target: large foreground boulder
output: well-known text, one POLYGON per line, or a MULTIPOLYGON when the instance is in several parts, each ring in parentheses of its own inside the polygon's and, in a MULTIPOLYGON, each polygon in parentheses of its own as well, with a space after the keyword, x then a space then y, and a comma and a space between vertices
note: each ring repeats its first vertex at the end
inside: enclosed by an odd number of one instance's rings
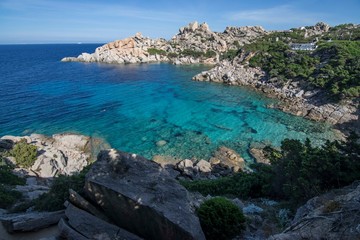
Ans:
POLYGON ((130 154, 114 150, 108 150, 100 152, 97 160, 86 177, 85 186, 85 191, 88 197, 99 206, 112 221, 118 226, 146 239, 193 239, 200 240, 205 238, 200 226, 199 220, 191 209, 188 196, 186 189, 179 184, 158 164, 135 154, 130 154))
POLYGON ((67 239, 71 238, 78 239, 78 237, 72 237, 66 232, 74 232, 72 231, 64 231, 64 228, 62 224, 67 225, 68 229, 72 228, 82 236, 81 239, 116 239, 137 240, 142 239, 133 234, 128 232, 127 231, 105 221, 83 210, 76 207, 70 203, 69 203, 65 212, 66 216, 69 220, 68 221, 64 220, 59 225, 60 232, 60 236, 67 239))

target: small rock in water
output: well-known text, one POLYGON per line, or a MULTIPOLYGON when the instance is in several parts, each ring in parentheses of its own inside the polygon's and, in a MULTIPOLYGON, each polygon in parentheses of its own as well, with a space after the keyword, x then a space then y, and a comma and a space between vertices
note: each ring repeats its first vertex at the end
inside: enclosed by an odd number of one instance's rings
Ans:
POLYGON ((167 144, 167 141, 163 140, 158 140, 160 141, 156 142, 156 145, 159 147, 161 147, 167 144))

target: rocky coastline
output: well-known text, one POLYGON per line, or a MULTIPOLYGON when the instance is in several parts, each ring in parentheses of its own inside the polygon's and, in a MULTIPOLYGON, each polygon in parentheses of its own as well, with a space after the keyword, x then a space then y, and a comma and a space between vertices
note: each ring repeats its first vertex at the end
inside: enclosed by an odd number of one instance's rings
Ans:
MULTIPOLYGON (((210 64, 215 66, 211 69, 193 76, 193 80, 223 83, 228 85, 247 86, 263 93, 270 97, 276 98, 280 100, 279 104, 268 106, 299 116, 318 121, 326 122, 346 133, 350 131, 360 132, 358 101, 343 101, 339 103, 335 103, 320 90, 311 88, 302 81, 295 80, 289 81, 285 84, 278 84, 277 79, 272 79, 268 77, 267 73, 260 69, 250 67, 248 63, 255 53, 238 53, 239 48, 271 33, 259 26, 249 27, 228 27, 222 32, 213 32, 206 23, 193 22, 180 28, 179 33, 169 40, 161 39, 151 39, 143 36, 139 33, 132 37, 106 44, 96 49, 94 53, 83 53, 77 57, 66 57, 61 60, 67 62, 91 62, 114 63, 118 64, 131 63, 165 62, 175 64, 210 64), (234 59, 228 60, 228 54, 238 54, 234 59)), ((305 28, 305 38, 329 32, 329 24, 319 23, 314 26, 305 28)))
POLYGON ((276 98, 280 100, 279 104, 267 106, 272 108, 276 108, 286 112, 313 120, 318 121, 326 122, 332 125, 339 126, 340 129, 345 131, 349 129, 359 131, 359 121, 358 102, 350 101, 339 103, 332 103, 323 92, 314 89, 306 91, 306 86, 302 83, 298 81, 290 81, 283 86, 279 86, 276 79, 268 79, 266 72, 258 68, 253 68, 243 64, 243 61, 250 56, 245 55, 241 55, 230 62, 226 61, 219 63, 213 68, 198 74, 192 78, 196 81, 203 81, 221 83, 236 86, 246 86, 263 93, 269 97, 276 98), (353 123, 350 126, 340 127, 349 122, 353 123))

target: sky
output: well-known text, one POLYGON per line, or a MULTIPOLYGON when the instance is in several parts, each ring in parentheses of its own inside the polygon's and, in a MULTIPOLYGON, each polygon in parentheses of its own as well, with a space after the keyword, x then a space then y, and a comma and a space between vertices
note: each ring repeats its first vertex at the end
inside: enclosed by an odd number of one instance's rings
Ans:
POLYGON ((283 30, 297 27, 313 25, 321 21, 325 22, 333 26, 344 23, 353 23, 360 24, 360 0, 299 0, 295 1, 275 0, 213 0, 209 1, 199 0, 183 0, 179 1, 163 0, 152 1, 148 0, 133 0, 129 1, 113 0, 0 0, 0 44, 51 43, 103 43, 125 38, 140 32, 145 36, 156 38, 162 37, 168 39, 177 34, 179 28, 193 21, 207 22, 213 31, 222 32, 226 26, 252 26, 259 25, 268 30, 283 30))

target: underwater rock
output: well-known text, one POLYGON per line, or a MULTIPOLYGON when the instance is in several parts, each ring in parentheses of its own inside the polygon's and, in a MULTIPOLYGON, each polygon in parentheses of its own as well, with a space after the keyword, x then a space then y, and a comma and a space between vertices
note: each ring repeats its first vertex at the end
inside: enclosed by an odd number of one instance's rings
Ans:
POLYGON ((160 140, 156 142, 156 146, 161 147, 165 146, 167 143, 168 142, 164 140, 160 140))

